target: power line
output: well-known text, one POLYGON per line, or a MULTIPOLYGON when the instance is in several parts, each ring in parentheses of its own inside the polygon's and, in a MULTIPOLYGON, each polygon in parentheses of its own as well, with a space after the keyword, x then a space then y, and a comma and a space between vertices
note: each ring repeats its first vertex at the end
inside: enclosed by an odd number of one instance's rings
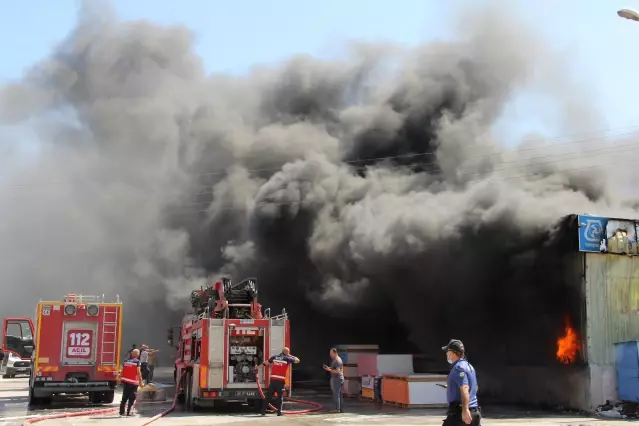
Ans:
MULTIPOLYGON (((637 164, 639 159, 631 159, 623 161, 618 161, 610 163, 588 166, 577 167, 558 170, 554 170, 553 173, 563 173, 573 171, 588 170, 611 166, 613 165, 630 164, 637 164)), ((166 216, 174 216, 188 214, 202 213, 214 211, 243 211, 243 208, 235 207, 216 207, 213 209, 186 210, 178 212, 168 212, 166 216)), ((544 174, 538 172, 525 175, 501 177, 497 177, 485 180, 483 183, 496 183, 500 181, 505 181, 533 177, 537 177, 544 174)), ((253 202, 254 206, 263 205, 279 206, 292 205, 298 205, 307 201, 303 200, 301 201, 286 201, 282 202, 278 201, 257 201, 253 202)), ((330 197, 328 201, 336 201, 337 197, 330 197)), ((210 205, 213 202, 206 202, 210 205)))
MULTIPOLYGON (((503 152, 493 152, 476 155, 461 157, 460 160, 464 160, 475 159, 506 154, 515 154, 519 152, 533 151, 574 145, 589 142, 608 140, 625 136, 639 136, 639 130, 635 131, 612 135, 589 138, 563 143, 523 148, 518 148, 503 152)), ((638 129, 639 125, 632 125, 620 127, 568 134, 558 136, 527 139, 522 140, 520 144, 549 141, 569 138, 581 135, 615 132, 626 129, 638 129)), ((354 164, 370 162, 380 162, 386 160, 403 159, 427 156, 436 154, 437 150, 427 152, 403 154, 398 155, 381 157, 340 161, 341 164, 354 164)), ((220 169, 219 171, 206 172, 193 175, 194 177, 203 176, 211 176, 228 174, 227 170, 220 169)), ((249 173, 268 171, 281 171, 281 167, 246 169, 249 173)), ((9 184, 4 186, 18 188, 34 186, 30 184, 9 184)), ((500 144, 492 144, 488 145, 478 146, 475 148, 487 148, 504 147, 500 144)), ((66 181, 56 180, 52 180, 47 183, 59 184, 66 183, 66 181)), ((214 186, 209 185, 203 186, 199 189, 213 188, 214 186)), ((436 164, 436 162, 421 162, 425 165, 432 164, 436 164)), ((528 159, 518 159, 513 161, 524 161, 528 159)), ((193 194, 195 195, 206 194, 207 192, 193 194)))
MULTIPOLYGON (((494 165, 522 162, 556 157, 560 155, 569 155, 580 154, 578 153, 566 153, 564 154, 557 154, 535 157, 521 158, 510 160, 496 162, 494 165)), ((582 151, 582 153, 591 153, 604 152, 614 148, 615 149, 625 147, 637 147, 636 143, 620 145, 614 147, 608 147, 591 150, 582 151)), ((465 160, 480 159, 488 156, 503 155, 503 153, 492 153, 487 155, 479 156, 462 157, 458 159, 461 161, 465 160)), ((421 162, 408 166, 420 166, 429 165, 438 166, 438 161, 428 161, 426 162, 421 162)), ((568 161, 581 158, 587 158, 590 156, 586 155, 581 157, 571 158, 560 158, 556 160, 550 161, 550 163, 561 161, 568 161)), ((603 140, 600 138, 596 139, 590 139, 572 142, 568 144, 561 144, 564 146, 575 143, 582 143, 585 141, 603 140)), ((192 195, 211 195, 211 190, 197 192, 192 195)), ((441 173, 444 171, 439 167, 429 170, 425 170, 425 172, 437 172, 441 173)), ((209 186, 200 186, 198 190, 211 189, 215 188, 214 184, 209 186)), ((534 164, 517 166, 514 168, 521 167, 531 167, 544 163, 536 163, 534 164)), ((462 174, 459 176, 478 174, 483 174, 480 172, 476 172, 472 173, 462 174)), ((298 178, 297 181, 306 181, 311 180, 304 178, 298 178)), ((510 168, 503 168, 501 169, 491 169, 494 171, 506 170, 510 168)))
MULTIPOLYGON (((581 143, 608 139, 627 136, 639 135, 639 131, 634 131, 615 135, 584 139, 571 142, 547 145, 513 149, 512 151, 507 151, 507 153, 513 153, 538 150, 557 147, 568 146, 581 143)), ((402 154, 390 156, 368 158, 364 159, 344 160, 339 162, 345 164, 353 164, 371 162, 380 162, 385 160, 389 160, 433 155, 437 154, 438 150, 432 150, 419 153, 402 154)), ((520 145, 525 143, 540 142, 563 139, 580 135, 618 131, 622 129, 639 128, 639 125, 622 127, 590 132, 585 132, 545 138, 537 138, 520 141, 520 145)), ((194 176, 207 176, 224 175, 229 172, 226 170, 221 169, 217 171, 199 173, 194 176)), ((254 172, 275 171, 281 170, 281 167, 249 169, 245 170, 250 173, 254 172)), ((471 159, 486 156, 502 155, 505 152, 488 153, 477 156, 463 157, 460 159, 471 159)), ((477 148, 487 148, 504 147, 500 144, 491 144, 489 145, 477 146, 477 148)))

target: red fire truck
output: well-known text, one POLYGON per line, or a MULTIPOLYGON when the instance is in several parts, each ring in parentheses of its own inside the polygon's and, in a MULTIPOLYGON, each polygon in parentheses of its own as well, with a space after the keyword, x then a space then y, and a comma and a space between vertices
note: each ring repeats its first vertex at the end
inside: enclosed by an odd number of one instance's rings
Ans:
MULTIPOLYGON (((263 312, 257 300, 257 280, 248 278, 236 284, 227 278, 222 278, 213 284, 192 293, 191 302, 194 312, 185 316, 179 328, 179 338, 177 344, 177 358, 175 364, 175 377, 180 383, 178 396, 188 411, 195 406, 213 406, 228 402, 247 402, 257 408, 262 404, 257 387, 257 379, 265 389, 269 382, 269 369, 259 365, 266 359, 281 352, 283 347, 290 345, 290 324, 285 310, 279 315, 271 317, 269 308, 263 312), (255 366, 259 366, 256 375, 255 366)), ((175 329, 170 329, 168 336, 169 345, 174 346, 175 329)), ((290 371, 286 388, 290 395, 291 380, 290 371)))
MULTIPOLYGON (((105 302, 104 296, 94 296, 67 294, 62 301, 42 301, 37 304, 35 330, 29 318, 10 319, 11 322, 20 324, 24 327, 30 327, 35 340, 35 348, 32 352, 32 365, 30 370, 29 393, 29 405, 49 404, 54 394, 88 394, 90 403, 109 403, 113 401, 120 361, 122 316, 122 305, 118 296, 115 302, 105 302)), ((9 324, 5 319, 5 334, 9 324)))

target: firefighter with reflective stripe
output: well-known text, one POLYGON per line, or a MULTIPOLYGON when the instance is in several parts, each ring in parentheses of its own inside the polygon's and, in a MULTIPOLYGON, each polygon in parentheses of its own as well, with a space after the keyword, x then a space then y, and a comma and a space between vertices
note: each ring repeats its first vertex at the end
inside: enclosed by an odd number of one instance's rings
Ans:
POLYGON ((131 352, 131 357, 124 362, 120 377, 120 381, 123 386, 123 391, 119 414, 122 416, 125 414, 125 406, 127 406, 126 415, 131 416, 132 415, 131 410, 136 398, 138 386, 143 387, 139 356, 140 353, 138 349, 133 349, 131 352))
POLYGON ((277 415, 281 417, 282 413, 283 393, 285 386, 285 382, 288 375, 290 365, 299 363, 300 362, 299 358, 291 355, 289 348, 285 347, 279 355, 273 356, 262 364, 265 366, 272 365, 270 377, 270 382, 268 390, 264 400, 263 401, 261 414, 264 416, 269 403, 275 394, 277 395, 275 402, 275 406, 277 410, 277 415))

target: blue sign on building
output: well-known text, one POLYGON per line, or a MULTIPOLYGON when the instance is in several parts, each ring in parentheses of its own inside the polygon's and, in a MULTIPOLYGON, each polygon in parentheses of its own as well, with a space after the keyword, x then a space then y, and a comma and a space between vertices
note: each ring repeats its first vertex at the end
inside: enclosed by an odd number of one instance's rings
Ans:
POLYGON ((609 218, 590 216, 578 216, 579 238, 579 250, 586 252, 601 252, 602 242, 605 246, 606 232, 606 228, 609 218))

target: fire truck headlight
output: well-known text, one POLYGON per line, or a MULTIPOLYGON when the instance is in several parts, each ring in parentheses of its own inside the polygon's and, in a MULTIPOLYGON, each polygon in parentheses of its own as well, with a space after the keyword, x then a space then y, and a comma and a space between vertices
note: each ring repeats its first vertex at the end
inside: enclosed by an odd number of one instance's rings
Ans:
POLYGON ((90 316, 97 316, 99 312, 99 307, 96 305, 89 305, 87 308, 87 314, 90 316))
POLYGON ((76 314, 76 306, 71 304, 66 304, 64 310, 65 315, 67 315, 71 316, 76 314))

